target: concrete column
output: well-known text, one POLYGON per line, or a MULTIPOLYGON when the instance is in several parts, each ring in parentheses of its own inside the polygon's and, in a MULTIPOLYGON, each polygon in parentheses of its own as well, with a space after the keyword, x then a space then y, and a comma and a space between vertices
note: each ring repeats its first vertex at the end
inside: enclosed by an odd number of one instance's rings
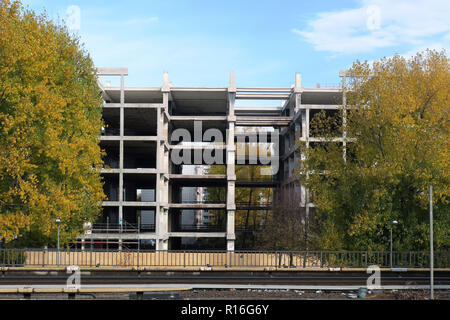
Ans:
POLYGON ((156 236, 155 243, 155 250, 161 250, 160 241, 161 226, 160 228, 161 220, 161 188, 160 183, 161 177, 160 173, 161 167, 161 144, 160 137, 161 139, 160 130, 160 122, 159 120, 161 116, 161 110, 158 106, 157 111, 157 119, 156 123, 157 127, 157 132, 156 155, 156 169, 157 171, 155 185, 155 200, 156 204, 155 213, 155 232, 156 236))
MULTIPOLYGON (((309 108, 302 108, 301 103, 299 106, 299 112, 301 112, 301 138, 306 141, 305 146, 307 149, 309 146, 309 108)), ((301 191, 301 206, 307 207, 308 199, 307 200, 307 195, 308 191, 304 185, 301 185, 300 189, 301 191)), ((301 155, 301 161, 305 160, 305 154, 302 150, 301 155)))
MULTIPOLYGON (((301 90, 300 89, 300 74, 296 74, 296 85, 294 89, 294 109, 295 111, 293 116, 295 117, 296 116, 298 112, 302 112, 301 107, 301 93, 296 93, 301 90)), ((298 132, 302 128, 298 128, 298 124, 294 123, 291 130, 291 128, 288 130, 292 132, 294 145, 293 146, 295 150, 297 147, 298 140, 302 134, 302 132, 298 132)), ((299 160, 296 153, 294 151, 294 168, 296 168, 299 164, 299 160)), ((303 124, 299 127, 303 127, 303 124)))
POLYGON ((307 107, 305 111, 306 129, 306 137, 307 145, 305 146, 309 147, 310 129, 310 109, 308 108, 307 107))
POLYGON ((301 109, 301 137, 304 139, 306 139, 307 133, 306 109, 301 109))
MULTIPOLYGON (((305 113, 305 119, 306 125, 305 132, 306 144, 306 148, 309 148, 310 127, 310 109, 308 108, 306 108, 305 113)), ((306 214, 308 215, 308 211, 309 195, 309 190, 306 190, 305 195, 306 210, 306 214)), ((309 174, 307 171, 306 173, 307 177, 309 174)))
POLYGON ((235 145, 234 141, 235 137, 235 125, 236 117, 235 119, 234 109, 236 90, 234 79, 234 73, 230 73, 230 83, 228 89, 228 123, 227 146, 226 148, 227 152, 226 160, 227 158, 227 227, 226 233, 227 245, 227 251, 234 251, 235 245, 235 212, 236 208, 235 203, 235 183, 236 179, 235 170, 235 145))
MULTIPOLYGON (((305 227, 308 228, 309 222, 309 212, 310 196, 310 192, 307 188, 305 191, 305 206, 306 204, 305 213, 305 227)), ((306 148, 309 148, 310 127, 310 109, 306 108, 305 118, 306 122, 306 148)), ((310 172, 306 172, 306 176, 308 177, 310 172)))
POLYGON ((169 150, 167 149, 168 139, 168 121, 164 115, 164 111, 168 110, 170 87, 168 80, 168 72, 164 73, 163 85, 161 89, 163 96, 163 105, 157 109, 157 167, 156 196, 157 203, 155 221, 157 239, 156 240, 156 250, 168 250, 169 214, 168 204, 169 202, 169 183, 168 179, 169 169, 169 150))
POLYGON ((123 179, 124 157, 124 76, 125 75, 121 74, 120 98, 120 132, 119 167, 119 193, 118 197, 119 203, 119 224, 123 223, 123 210, 124 192, 123 179))
POLYGON ((235 233, 235 212, 236 208, 235 203, 235 183, 236 179, 235 170, 235 159, 234 142, 232 147, 230 147, 231 141, 234 141, 234 123, 229 123, 229 129, 227 151, 227 251, 234 251, 235 233))
POLYGON ((296 114, 300 109, 301 103, 301 77, 300 73, 296 73, 296 79, 294 89, 294 114, 292 114, 292 116, 296 114))

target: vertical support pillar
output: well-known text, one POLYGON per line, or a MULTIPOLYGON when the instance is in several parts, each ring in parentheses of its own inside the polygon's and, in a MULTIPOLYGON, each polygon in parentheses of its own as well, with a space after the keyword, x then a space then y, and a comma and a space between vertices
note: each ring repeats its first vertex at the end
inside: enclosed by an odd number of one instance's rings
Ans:
POLYGON ((157 203, 155 221, 156 228, 155 232, 157 237, 156 242, 156 250, 168 250, 169 248, 168 238, 169 228, 169 210, 168 206, 169 200, 169 161, 168 138, 168 120, 166 116, 169 108, 169 102, 170 86, 168 80, 168 73, 165 71, 163 78, 163 86, 160 88, 163 96, 163 103, 161 107, 158 107, 157 114, 157 169, 156 194, 155 193, 157 203))
MULTIPOLYGON (((296 98, 296 103, 298 103, 298 108, 301 113, 301 140, 305 142, 304 148, 309 149, 310 125, 310 109, 306 106, 302 106, 300 100, 296 98)), ((309 213, 310 204, 309 195, 309 190, 303 185, 300 186, 301 198, 301 206, 305 208, 305 217, 304 221, 305 235, 305 246, 307 241, 309 213)), ((305 160, 305 154, 302 149, 301 156, 301 161, 305 160)), ((308 171, 305 172, 307 179, 309 174, 309 173, 308 171)))
POLYGON ((305 110, 306 129, 306 147, 309 148, 310 129, 310 110, 311 109, 307 108, 305 110))
POLYGON ((226 233, 227 247, 227 251, 234 251, 235 245, 235 213, 236 209, 235 202, 235 183, 236 179, 235 170, 235 158, 236 160, 234 139, 235 135, 235 126, 236 118, 234 112, 234 108, 236 92, 234 73, 230 73, 230 81, 228 89, 228 115, 227 119, 228 125, 227 143, 226 150, 227 154, 226 156, 227 164, 226 162, 227 174, 227 228, 226 233))
MULTIPOLYGON (((296 73, 296 79, 293 94, 294 101, 293 102, 294 108, 294 113, 292 114, 292 118, 295 118, 298 113, 302 111, 301 108, 301 77, 300 73, 296 73)), ((298 148, 297 140, 299 139, 300 135, 297 131, 299 130, 298 126, 296 120, 289 128, 290 135, 292 136, 292 148, 294 149, 293 158, 293 171, 299 166, 299 161, 302 159, 298 159, 297 154, 298 153, 294 151, 298 148)), ((296 191, 295 182, 293 188, 293 195, 295 196, 296 191)), ((290 179, 293 175, 293 172, 289 171, 290 179)), ((288 169, 291 170, 291 168, 288 169)))
POLYGON ((123 221, 123 210, 124 192, 123 179, 124 157, 124 74, 121 74, 120 97, 120 135, 119 158, 119 193, 118 197, 119 203, 119 210, 118 217, 119 221, 120 229, 122 229, 123 221))
MULTIPOLYGON (((307 117, 307 108, 302 108, 300 105, 301 119, 301 137, 302 141, 305 141, 305 145, 306 149, 308 147, 309 125, 306 124, 309 122, 309 111, 308 114, 308 120, 307 117)), ((307 190, 305 186, 301 184, 301 206, 304 206, 306 211, 307 203, 307 190)), ((304 151, 302 149, 301 156, 301 160, 304 161, 306 156, 305 155, 304 151)))
POLYGON ((291 116, 293 116, 300 110, 301 102, 301 75, 300 73, 296 73, 296 79, 294 89, 294 114, 291 116))
POLYGON ((296 73, 295 76, 295 84, 293 88, 293 95, 291 95, 291 100, 293 97, 294 101, 289 101, 289 105, 290 115, 292 118, 299 110, 299 102, 297 102, 298 95, 297 94, 301 93, 301 75, 300 73, 296 73))
MULTIPOLYGON (((119 176, 118 187, 117 189, 118 195, 116 199, 110 199, 118 202, 118 215, 119 223, 122 223, 123 219, 124 184, 123 181, 124 155, 124 119, 125 89, 124 80, 128 73, 128 68, 97 68, 97 74, 98 76, 97 81, 103 91, 104 99, 103 103, 117 102, 109 96, 102 84, 103 76, 120 76, 119 99, 119 166, 118 170, 119 176)), ((88 239, 85 236, 82 240, 82 250, 85 250, 88 239)), ((109 235, 107 230, 106 238, 107 244, 109 240, 109 235)), ((91 249, 92 251, 93 244, 92 233, 91 236, 91 249)), ((107 217, 108 224, 107 229, 109 229, 109 217, 107 217)), ((111 185, 111 195, 113 192, 113 186, 111 185)), ((121 238, 121 232, 117 237, 121 238)), ((107 88, 109 85, 107 80, 107 82, 107 88)), ((121 244, 119 248, 121 251, 121 244)))

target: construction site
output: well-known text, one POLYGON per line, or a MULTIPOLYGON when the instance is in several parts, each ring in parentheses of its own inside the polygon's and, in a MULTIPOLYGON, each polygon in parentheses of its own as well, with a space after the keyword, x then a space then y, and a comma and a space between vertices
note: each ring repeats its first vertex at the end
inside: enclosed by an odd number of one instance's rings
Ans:
MULTIPOLYGON (((161 87, 130 87, 125 85, 128 68, 98 68, 98 82, 104 96, 103 119, 105 124, 100 137, 100 146, 106 153, 102 175, 107 201, 103 201, 103 211, 100 219, 87 224, 86 233, 78 238, 76 244, 79 249, 91 248, 121 250, 125 247, 133 249, 168 250, 191 249, 232 251, 244 248, 240 240, 247 227, 235 221, 238 210, 268 212, 272 209, 273 199, 279 192, 294 194, 307 216, 314 214, 314 206, 310 193, 295 179, 294 170, 303 156, 297 142, 303 142, 305 147, 324 140, 310 134, 310 121, 321 109, 331 116, 345 104, 345 73, 340 74, 343 81, 339 84, 319 84, 314 88, 302 88, 300 73, 296 73, 292 86, 284 88, 236 87, 234 73, 230 74, 229 87, 178 87, 169 82, 169 73, 164 73, 161 87), (254 188, 265 194, 256 203, 242 203, 236 200, 236 194, 242 188, 254 188), (236 168, 251 168, 258 165, 259 175, 236 175, 236 168), (117 85, 111 85, 111 78, 116 79, 117 85)), ((345 145, 344 135, 332 139, 345 145)))

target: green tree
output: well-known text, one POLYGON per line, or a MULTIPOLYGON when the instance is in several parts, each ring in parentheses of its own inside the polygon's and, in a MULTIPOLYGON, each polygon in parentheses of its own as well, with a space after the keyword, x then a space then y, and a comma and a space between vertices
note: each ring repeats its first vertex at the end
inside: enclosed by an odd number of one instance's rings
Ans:
POLYGON ((450 248, 449 163, 449 118, 450 110, 449 99, 450 79, 449 60, 445 53, 427 50, 408 60, 398 55, 375 62, 371 66, 367 63, 356 62, 348 72, 347 95, 347 106, 342 108, 337 118, 328 118, 322 113, 312 120, 311 127, 320 131, 327 142, 318 143, 308 148, 303 147, 307 160, 301 163, 298 172, 299 181, 312 190, 322 224, 319 246, 324 249, 368 249, 387 250, 389 246, 389 225, 392 220, 399 220, 394 232, 394 248, 398 250, 421 250, 427 248, 429 239, 428 202, 428 189, 431 184, 434 188, 435 249, 446 249, 450 248), (343 144, 330 141, 336 136, 336 123, 341 123, 339 134, 346 133, 346 149, 343 144), (340 121, 346 112, 346 122, 340 121))
POLYGON ((18 237, 16 242, 24 245, 56 242, 56 216, 61 218, 61 239, 63 243, 72 239, 81 232, 84 220, 93 221, 101 210, 101 202, 104 197, 99 169, 102 165, 101 152, 98 142, 101 126, 102 99, 96 80, 95 70, 92 60, 76 38, 69 34, 66 28, 55 24, 44 14, 38 15, 22 6, 20 1, 0 1, 0 238, 8 242, 18 237))

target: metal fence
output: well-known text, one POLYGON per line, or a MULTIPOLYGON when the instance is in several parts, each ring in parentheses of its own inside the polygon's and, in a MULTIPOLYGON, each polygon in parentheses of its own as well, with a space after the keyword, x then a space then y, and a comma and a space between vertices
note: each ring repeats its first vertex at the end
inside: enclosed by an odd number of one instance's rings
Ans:
MULTIPOLYGON (((129 266, 168 267, 246 267, 305 268, 320 267, 324 268, 337 267, 367 267, 371 265, 377 265, 381 267, 390 267, 390 253, 386 251, 266 251, 195 251, 191 250, 177 251, 134 250, 112 251, 86 250, 74 249, 57 251, 56 249, 0 249, 0 266, 9 267, 44 266, 67 266, 72 265, 98 267, 129 266)), ((393 252, 392 259, 392 267, 428 267, 430 262, 429 257, 429 252, 409 251, 411 252, 393 252)), ((450 258, 449 251, 434 252, 434 267, 439 268, 450 268, 450 258)))

